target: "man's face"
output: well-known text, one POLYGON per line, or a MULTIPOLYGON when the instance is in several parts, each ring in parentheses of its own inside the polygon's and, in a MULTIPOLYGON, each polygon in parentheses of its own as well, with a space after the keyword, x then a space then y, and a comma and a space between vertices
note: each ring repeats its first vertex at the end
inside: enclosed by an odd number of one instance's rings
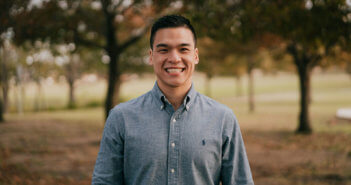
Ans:
POLYGON ((155 35, 154 40, 153 46, 153 50, 150 49, 149 55, 150 53, 149 63, 153 65, 154 71, 157 77, 157 82, 160 87, 169 87, 174 88, 178 87, 189 88, 192 82, 191 78, 195 68, 195 66, 199 61, 198 50, 195 46, 194 39, 192 33, 188 28, 182 27, 178 27, 176 28, 166 28, 158 30, 155 35))

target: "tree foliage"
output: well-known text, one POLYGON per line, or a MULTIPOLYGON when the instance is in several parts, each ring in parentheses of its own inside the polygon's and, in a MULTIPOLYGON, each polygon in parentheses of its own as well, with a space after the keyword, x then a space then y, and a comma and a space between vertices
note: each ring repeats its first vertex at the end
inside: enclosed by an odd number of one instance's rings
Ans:
POLYGON ((31 5, 26 4, 16 8, 16 13, 12 15, 11 20, 17 23, 12 25, 15 33, 15 42, 19 45, 28 42, 34 42, 38 40, 47 41, 54 44, 64 44, 73 43, 78 47, 93 48, 99 50, 103 50, 108 57, 108 86, 105 104, 105 110, 106 116, 118 99, 120 82, 120 76, 124 71, 121 67, 120 57, 128 48, 136 43, 147 31, 153 18, 163 12, 169 4, 168 1, 149 1, 135 0, 131 1, 125 0, 118 1, 112 0, 74 0, 70 1, 64 0, 53 0, 49 1, 41 1, 39 4, 31 5))
MULTIPOLYGON (((309 118, 310 86, 310 73, 314 67, 321 64, 322 59, 331 54, 335 46, 343 44, 343 48, 349 49, 350 31, 350 25, 351 21, 350 14, 351 5, 344 0, 300 0, 292 1, 270 0, 263 1, 259 0, 249 0, 245 1, 237 0, 228 1, 212 0, 205 2, 194 0, 188 8, 191 11, 197 8, 201 10, 193 14, 192 18, 201 32, 201 35, 206 35, 220 42, 226 43, 228 47, 234 47, 233 52, 249 56, 255 55, 262 47, 270 49, 283 46, 285 47, 285 51, 292 56, 295 65, 298 73, 300 84, 300 107, 299 124, 297 132, 302 133, 310 133, 312 129, 309 118)), ((248 70, 253 68, 256 62, 247 59, 248 70)))

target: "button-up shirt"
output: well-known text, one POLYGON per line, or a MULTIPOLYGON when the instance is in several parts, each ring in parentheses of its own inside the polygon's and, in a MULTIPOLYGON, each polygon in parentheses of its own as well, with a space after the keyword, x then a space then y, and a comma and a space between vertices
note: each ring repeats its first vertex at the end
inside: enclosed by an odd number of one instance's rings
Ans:
POLYGON ((254 185, 243 141, 238 122, 231 109, 195 91, 193 85, 187 94, 181 106, 175 111, 155 82, 153 89, 147 93, 135 99, 118 105, 111 110, 106 122, 92 179, 92 185, 105 184, 128 185, 219 185, 220 181, 224 185, 254 185))

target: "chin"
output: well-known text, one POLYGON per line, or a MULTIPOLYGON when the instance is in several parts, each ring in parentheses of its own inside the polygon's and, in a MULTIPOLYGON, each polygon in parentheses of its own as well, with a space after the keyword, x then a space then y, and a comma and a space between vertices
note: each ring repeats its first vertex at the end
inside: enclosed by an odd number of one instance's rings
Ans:
POLYGON ((186 85, 183 83, 167 83, 168 86, 174 88, 180 87, 186 85))
POLYGON ((191 82, 189 83, 186 81, 175 81, 171 82, 167 82, 167 85, 174 88, 187 86, 187 85, 191 84, 191 82))

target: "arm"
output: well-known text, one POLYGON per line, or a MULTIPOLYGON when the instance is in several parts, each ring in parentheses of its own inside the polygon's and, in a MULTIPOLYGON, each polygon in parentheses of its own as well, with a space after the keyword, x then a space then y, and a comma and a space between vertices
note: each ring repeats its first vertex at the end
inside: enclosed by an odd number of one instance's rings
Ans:
POLYGON ((123 119, 122 115, 117 112, 116 108, 111 110, 109 115, 106 121, 104 130, 100 145, 100 150, 98 154, 92 178, 92 185, 124 185, 123 169, 123 165, 124 151, 123 152, 124 144, 124 136, 123 119))
POLYGON ((221 177, 222 185, 254 185, 249 164, 247 157, 245 148, 240 129, 239 125, 233 113, 231 111, 228 117, 228 114, 225 119, 224 126, 224 130, 222 150, 222 158, 221 177))

